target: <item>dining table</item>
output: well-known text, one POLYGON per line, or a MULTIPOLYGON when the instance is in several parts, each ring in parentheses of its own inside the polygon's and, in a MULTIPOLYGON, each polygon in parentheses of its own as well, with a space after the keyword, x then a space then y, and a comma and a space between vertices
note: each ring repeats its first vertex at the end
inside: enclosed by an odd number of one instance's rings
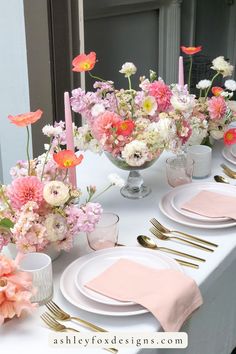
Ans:
MULTIPOLYGON (((150 219, 154 217, 169 228, 186 232, 205 239, 218 245, 214 252, 210 253, 173 241, 157 240, 159 245, 177 249, 206 259, 206 263, 201 263, 198 269, 183 267, 185 274, 194 279, 200 289, 203 299, 203 305, 193 313, 184 324, 180 331, 188 333, 188 347, 184 349, 147 349, 136 347, 119 349, 119 353, 140 354, 171 354, 230 354, 236 345, 236 227, 217 229, 212 229, 192 227, 175 222, 163 215, 159 208, 159 202, 164 195, 173 188, 168 185, 166 174, 166 158, 172 154, 164 151, 152 167, 140 171, 146 183, 152 190, 151 194, 144 198, 135 200, 124 198, 117 187, 113 187, 96 199, 102 206, 104 211, 113 212, 119 215, 119 243, 128 246, 141 247, 137 242, 137 236, 141 234, 151 236, 149 230, 151 226, 150 219)), ((90 249, 87 241, 86 234, 78 234, 73 249, 67 253, 63 251, 57 259, 53 261, 54 301, 67 312, 80 317, 106 329, 113 333, 142 333, 163 331, 157 319, 150 313, 123 317, 116 317, 97 314, 80 309, 80 304, 74 306, 65 299, 60 290, 60 279, 63 272, 68 265, 76 259, 94 251, 90 249)), ((47 310, 45 306, 41 306, 31 315, 6 321, 0 328, 0 352, 8 354, 15 353, 19 354, 38 353, 52 354, 57 352, 61 354, 67 354, 71 352, 91 354, 106 352, 101 348, 62 348, 56 349, 48 345, 48 338, 51 331, 41 320, 40 315, 47 310)), ((109 185, 108 174, 117 172, 122 178, 127 179, 128 172, 120 169, 113 165, 104 154, 98 155, 86 150, 83 161, 76 169, 78 186, 84 192, 82 198, 85 194, 87 185, 96 185, 98 191, 109 185)), ((216 142, 213 147, 212 171, 209 177, 201 180, 193 180, 192 183, 207 182, 214 182, 214 175, 223 174, 220 164, 223 162, 232 168, 236 167, 223 159, 222 152, 223 146, 222 142, 216 142)), ((88 331, 80 325, 74 322, 73 326, 81 331, 88 331)), ((236 185, 236 181, 230 179, 231 183, 236 185)), ((160 252, 156 249, 151 252, 160 252)), ((8 252, 6 247, 4 252, 8 252)), ((174 254, 169 256, 174 258, 174 254)))

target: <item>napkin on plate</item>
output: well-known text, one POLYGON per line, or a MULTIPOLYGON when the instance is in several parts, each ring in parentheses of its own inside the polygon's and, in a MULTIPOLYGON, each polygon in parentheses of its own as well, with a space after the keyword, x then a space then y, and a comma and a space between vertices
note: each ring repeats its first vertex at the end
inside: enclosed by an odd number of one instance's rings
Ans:
POLYGON ((203 215, 209 217, 228 217, 236 220, 236 197, 231 196, 213 192, 205 190, 203 190, 196 195, 187 202, 183 204, 181 208, 197 214, 203 215))
POLYGON ((127 259, 120 259, 95 278, 85 284, 86 287, 104 295, 120 301, 132 301, 145 307, 157 318, 165 331, 179 331, 182 325, 192 312, 198 308, 203 303, 201 295, 196 283, 192 279, 181 272, 171 269, 160 270, 151 268, 127 259))

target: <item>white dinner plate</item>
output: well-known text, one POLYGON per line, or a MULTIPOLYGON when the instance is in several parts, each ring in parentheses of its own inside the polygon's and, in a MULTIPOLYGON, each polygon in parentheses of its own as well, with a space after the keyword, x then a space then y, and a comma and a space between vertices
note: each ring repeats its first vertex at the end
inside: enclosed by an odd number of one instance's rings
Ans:
POLYGON ((157 257, 155 253, 148 254, 148 259, 146 253, 140 252, 135 249, 135 251, 127 251, 127 247, 125 254, 118 251, 114 252, 114 248, 110 248, 104 253, 106 254, 98 255, 94 254, 94 257, 83 264, 79 269, 76 274, 75 278, 75 282, 76 286, 81 293, 85 296, 97 302, 109 305, 124 306, 136 305, 132 302, 124 302, 113 299, 98 293, 86 287, 85 284, 100 274, 117 261, 122 258, 128 259, 139 263, 152 268, 157 269, 164 269, 175 268, 176 270, 176 265, 180 268, 175 262, 173 265, 172 259, 166 258, 161 255, 157 257))
MULTIPOLYGON (((212 183, 210 186, 209 183, 204 185, 200 184, 191 183, 190 185, 189 183, 186 189, 186 185, 181 186, 182 188, 177 189, 173 195, 171 200, 171 204, 173 208, 174 209, 179 213, 191 219, 209 222, 219 222, 229 220, 233 220, 228 217, 208 217, 188 211, 189 210, 182 209, 182 206, 200 192, 204 190, 210 191, 218 193, 222 193, 219 189, 219 185, 212 183)), ((232 191, 224 188, 223 194, 232 196, 232 191)))
MULTIPOLYGON (((62 274, 60 281, 60 289, 62 293, 66 300, 76 307, 92 313, 110 316, 130 316, 143 314, 148 312, 148 310, 140 305, 121 306, 117 306, 104 304, 99 303, 92 300, 83 295, 77 288, 74 281, 75 275, 80 268, 88 261, 92 259, 96 256, 105 256, 108 250, 108 249, 102 250, 90 253, 89 254, 79 258, 73 262, 66 268, 62 274)), ((139 247, 116 247, 111 249, 114 255, 118 255, 122 258, 127 258, 127 254, 131 256, 136 256, 136 260, 142 256, 145 257, 147 262, 149 258, 155 258, 157 263, 161 259, 167 263, 174 269, 178 270, 183 271, 180 265, 176 261, 169 257, 156 251, 146 249, 139 247)))
POLYGON ((234 145, 231 145, 229 149, 232 156, 236 159, 236 144, 232 144, 234 145))
MULTIPOLYGON (((159 208, 164 215, 170 219, 178 223, 192 227, 195 227, 207 229, 215 229, 226 228, 236 226, 236 221, 231 219, 219 222, 212 222, 208 221, 194 220, 186 216, 181 214, 174 209, 171 204, 171 201, 175 195, 178 191, 178 190, 183 188, 183 184, 182 186, 177 187, 163 196, 159 204, 159 208)), ((193 185, 196 189, 198 188, 211 190, 209 189, 215 185, 217 185, 213 182, 206 182, 204 183, 196 183, 188 184, 184 185, 186 189, 185 189, 184 193, 188 195, 189 190, 193 185)), ((218 192, 222 192, 222 193, 226 192, 231 191, 231 195, 236 196, 236 189, 234 186, 223 184, 217 184, 218 188, 218 192)))
POLYGON ((231 163, 235 165, 236 165, 236 157, 233 156, 230 149, 226 147, 224 147, 223 151, 222 149, 222 154, 225 159, 231 163))

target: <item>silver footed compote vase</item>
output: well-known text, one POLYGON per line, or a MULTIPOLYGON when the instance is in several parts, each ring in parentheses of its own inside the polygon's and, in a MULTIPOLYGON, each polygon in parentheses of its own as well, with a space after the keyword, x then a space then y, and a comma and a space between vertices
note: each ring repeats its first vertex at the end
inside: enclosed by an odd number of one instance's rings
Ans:
POLYGON ((143 198, 147 196, 151 193, 151 188, 145 184, 142 176, 139 171, 150 167, 154 164, 159 157, 161 153, 156 157, 150 161, 146 161, 145 163, 140 166, 132 166, 127 163, 122 157, 118 156, 113 156, 111 153, 105 152, 105 154, 112 163, 117 167, 123 170, 130 171, 125 185, 120 190, 121 195, 126 198, 133 199, 139 199, 143 198))

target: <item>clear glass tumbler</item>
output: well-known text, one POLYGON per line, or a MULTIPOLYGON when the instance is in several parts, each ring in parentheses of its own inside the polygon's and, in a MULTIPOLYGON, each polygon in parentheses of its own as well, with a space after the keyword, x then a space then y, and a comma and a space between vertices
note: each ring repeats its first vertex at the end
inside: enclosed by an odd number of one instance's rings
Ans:
POLYGON ((118 239, 119 227, 119 216, 113 213, 105 212, 101 215, 101 216, 100 220, 96 226, 94 231, 89 233, 87 233, 87 238, 90 248, 94 250, 98 250, 111 247, 115 247, 117 243, 118 239))
POLYGON ((188 158, 184 155, 177 155, 166 160, 166 169, 167 179, 170 186, 175 187, 184 184, 192 182, 192 178, 194 162, 192 159, 188 158))

